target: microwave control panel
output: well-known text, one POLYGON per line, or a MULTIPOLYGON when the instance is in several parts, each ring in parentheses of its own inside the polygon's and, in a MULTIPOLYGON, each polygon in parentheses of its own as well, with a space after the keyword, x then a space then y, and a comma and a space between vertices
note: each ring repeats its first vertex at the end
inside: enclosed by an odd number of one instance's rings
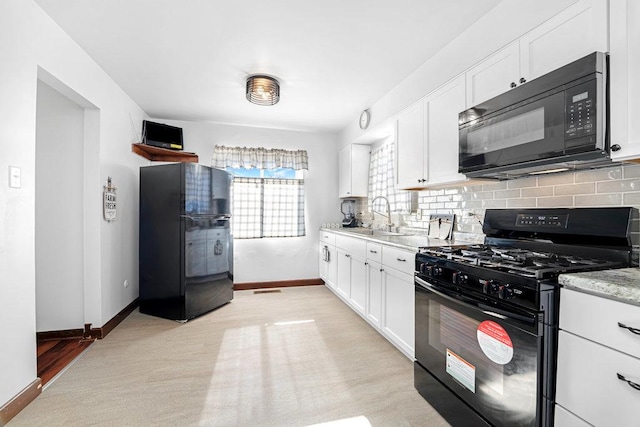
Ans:
POLYGON ((596 129, 596 101, 597 97, 596 90, 596 81, 592 80, 569 89, 565 92, 565 139, 577 138, 591 135, 595 133, 596 129))

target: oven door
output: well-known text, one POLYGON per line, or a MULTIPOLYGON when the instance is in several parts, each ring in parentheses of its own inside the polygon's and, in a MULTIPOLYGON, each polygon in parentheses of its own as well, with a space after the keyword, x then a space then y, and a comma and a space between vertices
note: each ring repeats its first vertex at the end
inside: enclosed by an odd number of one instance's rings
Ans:
MULTIPOLYGON (((457 400, 452 393, 468 405, 487 422, 495 426, 531 426, 540 425, 541 394, 540 390, 542 338, 542 318, 534 312, 507 313, 458 295, 416 277, 415 320, 415 343, 416 371, 422 368, 445 386, 439 394, 431 387, 428 393, 421 393, 427 401, 448 401, 451 409, 451 401, 457 400)), ((452 418, 454 425, 460 422, 460 410, 453 409, 452 418)), ((421 389, 416 372, 416 388, 421 389)), ((448 419, 448 414, 442 413, 444 417, 448 419)))

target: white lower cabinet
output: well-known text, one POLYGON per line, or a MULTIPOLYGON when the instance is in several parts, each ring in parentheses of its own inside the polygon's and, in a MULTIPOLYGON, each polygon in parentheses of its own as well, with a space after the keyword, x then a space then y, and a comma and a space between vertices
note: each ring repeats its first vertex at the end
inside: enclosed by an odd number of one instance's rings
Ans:
MULTIPOLYGON (((335 233, 335 261, 323 267, 323 257, 321 252, 320 259, 320 274, 327 285, 338 297, 361 316, 381 334, 413 361, 414 355, 414 294, 413 269, 415 254, 414 252, 380 244, 355 237, 351 237, 335 233), (335 282, 328 281, 332 264, 335 270, 335 282)), ((330 241, 326 234, 334 234, 323 231, 321 235, 320 251, 329 246, 325 242, 330 241)))
POLYGON ((382 266, 379 262, 368 260, 367 263, 367 292, 366 317, 368 321, 378 328, 380 328, 382 324, 383 294, 383 271, 382 266))
POLYGON ((320 277, 330 288, 335 289, 337 281, 337 262, 336 258, 337 254, 335 246, 321 242, 319 246, 319 273, 320 277))
POLYGON ((619 324, 640 329, 640 307, 563 288, 561 292, 560 315, 560 327, 558 343, 558 354, 556 404, 556 426, 586 425, 579 423, 583 420, 587 425, 624 427, 640 425, 638 410, 640 402, 640 337, 619 324))
POLYGON ((355 256, 351 256, 351 272, 350 281, 351 285, 350 300, 355 309, 362 314, 365 314, 366 296, 366 279, 367 275, 366 268, 366 261, 362 258, 355 256))
POLYGON ((384 267, 384 306, 383 323, 382 327, 386 335, 406 354, 413 359, 414 353, 414 310, 415 294, 413 276, 386 266, 384 267))

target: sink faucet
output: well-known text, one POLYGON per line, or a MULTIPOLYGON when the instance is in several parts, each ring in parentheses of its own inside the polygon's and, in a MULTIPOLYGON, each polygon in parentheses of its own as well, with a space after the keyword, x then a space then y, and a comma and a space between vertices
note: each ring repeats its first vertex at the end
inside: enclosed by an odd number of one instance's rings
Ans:
POLYGON ((387 198, 383 196, 378 196, 373 199, 372 204, 372 209, 373 213, 376 213, 382 216, 387 218, 387 223, 388 231, 392 231, 393 224, 391 221, 391 217, 390 204, 387 198), (387 214, 388 215, 385 215, 381 213, 374 210, 374 204, 377 199, 382 199, 386 202, 387 214))

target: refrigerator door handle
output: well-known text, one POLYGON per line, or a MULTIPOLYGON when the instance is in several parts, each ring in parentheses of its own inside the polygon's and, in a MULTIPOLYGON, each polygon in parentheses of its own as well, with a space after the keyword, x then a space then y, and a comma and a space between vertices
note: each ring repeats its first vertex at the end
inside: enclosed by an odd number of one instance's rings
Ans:
POLYGON ((203 219, 229 220, 232 216, 227 214, 221 215, 207 215, 193 216, 181 214, 180 217, 196 221, 196 220, 203 219))

